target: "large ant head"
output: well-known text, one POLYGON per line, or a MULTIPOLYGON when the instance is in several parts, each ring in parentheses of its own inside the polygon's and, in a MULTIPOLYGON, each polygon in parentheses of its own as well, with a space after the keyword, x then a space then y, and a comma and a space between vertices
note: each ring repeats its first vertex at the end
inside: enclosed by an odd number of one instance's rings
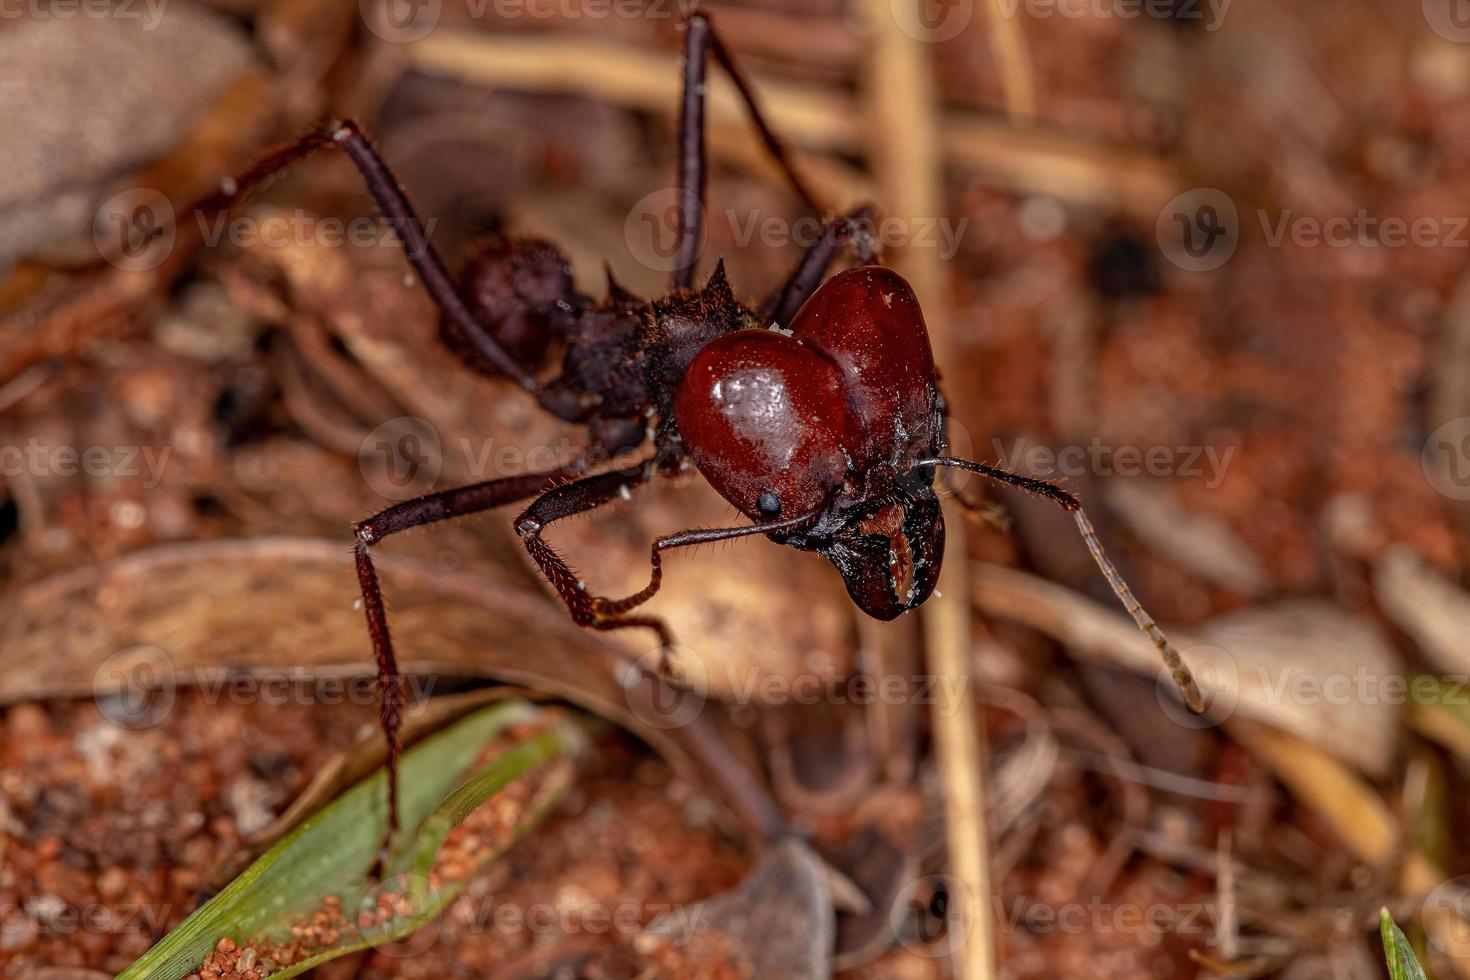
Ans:
POLYGON ((890 620, 926 601, 937 582, 944 554, 945 531, 939 501, 930 484, 933 470, 914 471, 889 494, 849 515, 831 536, 807 535, 807 540, 789 542, 812 548, 827 557, 841 573, 849 595, 857 606, 876 619, 890 620))
POLYGON ((919 305, 909 284, 886 267, 864 267, 837 274, 818 289, 786 328, 737 330, 706 343, 689 365, 675 399, 675 419, 692 459, 718 492, 754 521, 765 523, 810 517, 777 539, 825 555, 839 571, 855 604, 884 621, 921 604, 935 586, 943 556, 944 531, 930 467, 914 468, 914 461, 933 457, 939 448, 942 417, 932 355, 919 305))

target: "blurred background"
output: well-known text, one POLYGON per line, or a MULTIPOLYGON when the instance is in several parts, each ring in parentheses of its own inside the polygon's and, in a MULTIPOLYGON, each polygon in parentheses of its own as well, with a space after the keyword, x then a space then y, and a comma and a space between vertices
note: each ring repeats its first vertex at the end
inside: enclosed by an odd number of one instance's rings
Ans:
MULTIPOLYGON (((724 0, 705 4, 826 212, 810 215, 769 160, 725 77, 709 86, 711 168, 699 281, 723 258, 738 297, 753 305, 779 285, 828 218, 871 201, 883 257, 911 279, 923 305, 950 402, 954 453, 1064 482, 1080 494, 1123 573, 1199 674, 1211 712, 1188 715, 1056 507, 956 478, 1008 511, 1009 529, 953 511, 946 576, 924 613, 884 625, 860 618, 827 563, 753 539, 673 557, 654 611, 671 622, 700 704, 674 719, 625 693, 617 657, 649 653, 648 637, 580 633, 524 561, 506 510, 397 537, 380 549, 398 644, 417 701, 509 683, 602 720, 573 790, 560 811, 472 887, 468 897, 571 908, 554 928, 489 928, 460 909, 412 956, 370 953, 322 969, 331 976, 811 976, 748 946, 659 957, 628 931, 588 929, 576 909, 632 906, 635 920, 736 887, 764 850, 745 813, 766 793, 834 870, 835 940, 816 973, 855 977, 1386 977, 1375 928, 1387 905, 1437 977, 1470 976, 1464 899, 1470 734, 1470 279, 1470 9, 1460 0, 1294 3, 1236 0, 724 0)), ((357 119, 396 172, 451 269, 484 237, 527 233, 559 243, 587 295, 605 295, 609 275, 641 298, 666 293, 684 0, 128 0, 118 3, 14 0, 0 10, 0 520, 0 962, 7 977, 118 973, 289 822, 315 776, 372 742, 376 704, 350 560, 350 524, 398 499, 568 459, 582 439, 506 384, 467 371, 438 344, 436 315, 350 164, 328 150, 300 163, 225 216, 189 209, 267 151, 329 117, 357 119)), ((729 507, 691 473, 549 535, 599 593, 621 596, 646 582, 648 541, 662 532, 731 521, 729 507)))

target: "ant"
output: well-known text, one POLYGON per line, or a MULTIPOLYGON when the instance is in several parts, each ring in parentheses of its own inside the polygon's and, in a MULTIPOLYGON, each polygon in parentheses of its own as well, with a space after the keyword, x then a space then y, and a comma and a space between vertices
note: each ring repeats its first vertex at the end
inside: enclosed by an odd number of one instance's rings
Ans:
POLYGON ((355 524, 355 564, 376 662, 388 777, 388 844, 396 834, 401 681, 371 547, 402 531, 531 499, 513 525, 524 546, 579 625, 598 630, 644 627, 658 634, 664 658, 673 641, 662 620, 635 612, 660 589, 664 551, 754 535, 826 557, 840 572, 852 601, 869 616, 888 621, 923 604, 936 587, 946 532, 934 482, 939 468, 958 468, 1054 501, 1071 514, 1094 560, 1140 629, 1153 641, 1191 709, 1204 710, 1191 673, 1109 560, 1076 496, 1052 483, 945 454, 945 407, 919 302, 907 281, 876 262, 863 228, 872 221, 868 207, 831 221, 780 290, 755 309, 738 302, 720 264, 699 290, 692 284, 701 241, 706 174, 705 81, 711 56, 729 74, 765 146, 809 211, 822 212, 761 113, 757 97, 705 12, 695 12, 687 19, 678 138, 677 247, 668 295, 652 302, 633 297, 610 279, 608 297, 599 303, 573 291, 570 264, 554 244, 534 239, 500 237, 475 248, 457 283, 429 241, 397 180, 358 127, 350 121, 328 124, 258 162, 200 208, 226 208, 252 187, 318 148, 344 151, 398 234, 426 291, 439 308, 441 338, 468 368, 515 382, 554 417, 586 426, 587 448, 572 463, 432 493, 388 508, 355 524), (751 524, 690 530, 658 538, 650 547, 651 578, 643 590, 616 600, 593 594, 542 536, 548 525, 598 508, 659 476, 672 476, 692 464, 751 524), (651 453, 633 465, 592 473, 596 463, 636 449, 651 439, 651 453), (561 372, 547 381, 537 376, 555 338, 564 346, 561 372), (823 280, 829 266, 850 243, 861 264, 823 280))

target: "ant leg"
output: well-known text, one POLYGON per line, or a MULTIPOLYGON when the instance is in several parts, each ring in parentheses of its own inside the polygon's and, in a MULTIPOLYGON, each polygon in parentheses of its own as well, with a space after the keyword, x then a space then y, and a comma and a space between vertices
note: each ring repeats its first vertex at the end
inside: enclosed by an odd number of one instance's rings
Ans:
POLYGON ((319 149, 340 149, 353 162, 372 196, 401 239, 408 257, 429 295, 469 347, 528 392, 540 396, 541 384, 515 360, 468 308, 442 260, 430 242, 397 179, 354 122, 344 120, 315 131, 268 156, 229 183, 222 192, 197 204, 196 211, 227 209, 269 177, 319 149))
POLYGON ((982 522, 999 531, 1009 531, 1012 523, 1009 513, 1006 508, 998 503, 971 499, 950 483, 945 471, 940 471, 939 476, 940 482, 967 515, 977 521, 982 522))
POLYGON ((691 286, 701 238, 706 182, 705 94, 709 55, 713 55, 734 83, 768 152, 780 167, 794 190, 809 210, 820 213, 821 209, 790 161, 784 146, 766 121, 752 88, 719 35, 707 13, 696 11, 687 18, 680 119, 678 128, 679 242, 672 279, 673 289, 684 290, 691 286), (698 206, 686 207, 691 201, 698 206))
POLYGON ((672 549, 722 541, 758 534, 782 533, 795 530, 813 521, 820 515, 818 511, 793 518, 762 524, 755 524, 724 528, 688 530, 657 538, 650 549, 651 574, 649 584, 639 591, 621 599, 612 600, 601 597, 590 597, 592 610, 599 615, 620 617, 653 597, 662 585, 662 552, 672 549))
POLYGON ((733 539, 746 536, 792 531, 816 519, 819 512, 775 522, 716 529, 695 529, 657 538, 650 549, 651 582, 638 592, 616 601, 591 594, 565 561, 541 536, 545 527, 555 521, 594 509, 634 486, 646 482, 652 471, 650 462, 626 469, 594 476, 548 490, 527 508, 514 524, 526 548, 566 604, 575 622, 585 627, 602 630, 636 627, 649 628, 659 635, 663 657, 672 646, 672 636, 663 621, 654 617, 631 616, 627 613, 654 597, 662 582, 662 552, 669 549, 733 539))
POLYGON ((852 240, 860 262, 864 264, 873 264, 876 258, 869 235, 865 233, 866 226, 871 224, 875 213, 871 205, 864 205, 848 215, 837 219, 827 225, 821 238, 808 251, 782 288, 766 300, 761 309, 766 324, 787 324, 818 286, 838 253, 847 241, 852 240))
POLYGON ((354 554, 364 611, 377 665, 381 726, 387 747, 388 801, 388 828, 373 870, 380 877, 399 826, 397 768, 401 747, 398 736, 403 701, 402 682, 391 639, 383 595, 371 555, 371 546, 392 534, 444 520, 469 515, 530 497, 545 489, 552 482, 581 472, 581 460, 556 469, 494 480, 431 494, 395 505, 354 525, 357 540, 354 554))
POLYGON ((1151 616, 1144 610, 1104 550, 1077 497, 1055 484, 971 461, 946 457, 916 461, 915 467, 937 466, 952 467, 974 472, 993 480, 1054 501, 1071 514, 1079 532, 1095 562, 1117 596, 1138 626, 1154 643, 1188 706, 1196 713, 1204 712, 1203 699, 1190 671, 1151 616))
POLYGON ((567 607, 574 621, 580 626, 602 630, 630 627, 646 627, 658 633, 662 647, 666 649, 672 645, 671 634, 661 620, 649 617, 627 617, 605 614, 587 593, 583 582, 561 556, 541 537, 545 527, 557 521, 598 508, 647 481, 654 471, 651 460, 627 468, 587 477, 546 490, 516 518, 514 526, 529 554, 567 607))

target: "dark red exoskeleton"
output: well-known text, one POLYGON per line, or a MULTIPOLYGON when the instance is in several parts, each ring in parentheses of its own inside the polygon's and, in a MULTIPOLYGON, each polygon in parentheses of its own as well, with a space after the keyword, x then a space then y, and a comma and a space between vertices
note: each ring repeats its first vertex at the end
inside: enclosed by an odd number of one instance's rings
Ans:
POLYGON ((408 256, 441 313, 442 338, 471 369, 513 380, 549 413, 587 427, 586 452, 564 466, 433 493, 389 508, 355 525, 357 569, 379 674, 383 727, 389 746, 390 837, 396 828, 396 772, 401 682, 371 547, 403 530, 530 499, 514 526, 529 554, 580 625, 603 630, 642 626, 658 632, 666 650, 672 641, 661 620, 636 611, 659 590, 664 550, 754 534, 826 557, 841 575, 853 602, 867 614, 886 621, 923 604, 934 590, 944 557, 945 524, 934 484, 940 467, 961 468, 1051 499, 1070 511, 1093 557, 1139 626, 1152 638, 1192 707, 1201 700, 1186 667, 1109 562, 1075 496, 1052 484, 945 454, 945 410, 923 315, 913 290, 899 274, 877 264, 862 228, 872 215, 866 207, 831 222, 781 289, 755 308, 739 302, 719 265, 701 289, 692 288, 704 216, 704 81, 711 54, 731 75, 765 143, 808 209, 820 211, 760 112, 752 91, 704 13, 688 20, 679 137, 679 238, 669 295, 655 301, 639 300, 613 283, 601 302, 576 293, 565 256, 550 242, 497 238, 471 253, 456 281, 432 247, 400 186, 361 132, 351 123, 333 123, 263 160, 201 209, 225 208, 262 179, 320 147, 345 151, 403 240, 408 256), (685 531, 652 542, 650 583, 634 595, 613 599, 592 594, 542 536, 547 525, 605 504, 657 476, 676 474, 691 463, 751 524, 685 531), (650 450, 637 464, 599 471, 599 463, 651 441, 650 450), (840 251, 851 243, 862 264, 822 280, 840 251), (546 378, 545 359, 559 350, 561 368, 546 378))
POLYGON ((815 514, 797 530, 775 536, 778 541, 825 555, 838 569, 854 602, 870 615, 886 621, 925 602, 936 584, 943 556, 944 524, 934 488, 934 459, 942 453, 943 408, 927 332, 915 293, 901 276, 882 266, 862 266, 837 274, 820 286, 791 321, 788 329, 739 330, 709 341, 693 359, 674 397, 674 420, 695 465, 721 495, 757 523, 815 514))

